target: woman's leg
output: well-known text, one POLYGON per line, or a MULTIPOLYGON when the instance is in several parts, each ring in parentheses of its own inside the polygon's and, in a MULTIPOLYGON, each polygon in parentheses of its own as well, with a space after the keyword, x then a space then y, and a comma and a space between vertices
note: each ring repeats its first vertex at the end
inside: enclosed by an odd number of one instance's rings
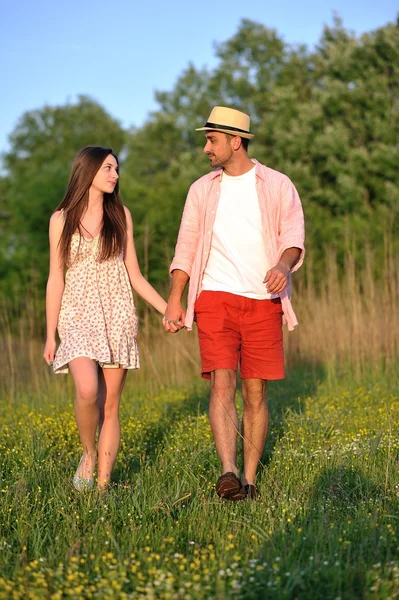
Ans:
POLYGON ((99 386, 98 401, 100 413, 98 448, 98 486, 100 489, 106 487, 110 482, 112 470, 114 465, 119 448, 120 440, 119 407, 121 394, 124 386, 127 370, 122 368, 112 369, 101 369, 99 376, 99 386))
POLYGON ((76 475, 85 479, 89 480, 93 479, 93 474, 95 469, 96 457, 96 431, 99 421, 99 410, 97 402, 98 384, 98 366, 94 361, 86 357, 80 357, 73 360, 68 364, 74 381, 76 394, 74 406, 76 419, 80 437, 83 447, 83 456, 76 475))

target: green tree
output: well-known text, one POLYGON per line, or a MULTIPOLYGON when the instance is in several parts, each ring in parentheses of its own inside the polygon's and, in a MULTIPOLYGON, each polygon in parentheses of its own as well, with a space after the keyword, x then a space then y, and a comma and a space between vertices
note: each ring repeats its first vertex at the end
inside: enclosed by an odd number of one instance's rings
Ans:
POLYGON ((399 23, 389 25, 358 37, 344 28, 338 16, 330 27, 325 27, 318 46, 315 50, 285 44, 275 31, 248 20, 243 20, 237 32, 232 38, 217 46, 218 65, 213 72, 197 71, 191 66, 184 72, 171 92, 156 95, 161 107, 138 134, 151 137, 151 153, 154 157, 159 151, 164 159, 161 169, 162 182, 156 174, 152 176, 153 189, 150 202, 163 205, 162 191, 168 179, 171 183, 167 193, 176 195, 168 211, 169 219, 184 200, 172 182, 176 162, 182 165, 182 182, 192 162, 191 173, 201 174, 207 170, 207 163, 200 155, 199 149, 204 141, 193 129, 204 121, 212 105, 225 103, 250 113, 256 137, 250 148, 250 153, 269 166, 285 173, 295 182, 303 201, 307 224, 307 244, 315 259, 316 269, 321 275, 325 250, 334 246, 342 265, 348 237, 356 242, 359 258, 363 257, 365 244, 370 244, 382 257, 384 232, 389 229, 398 240, 399 183, 398 158, 399 111, 398 106, 399 65, 399 23), (174 129, 173 143, 165 143, 165 137, 156 135, 163 118, 167 118, 170 128, 174 129))
POLYGON ((221 103, 249 112, 256 137, 250 146, 250 154, 270 167, 286 173, 294 182, 303 201, 307 227, 307 247, 313 257, 316 275, 322 276, 324 251, 334 247, 341 264, 348 239, 355 240, 361 259, 366 244, 372 245, 377 255, 382 256, 384 231, 389 230, 398 249, 399 239, 399 145, 399 23, 392 23, 359 37, 345 28, 337 16, 331 26, 325 27, 316 49, 286 44, 276 31, 247 19, 243 20, 234 36, 216 46, 217 66, 213 69, 197 69, 189 63, 171 91, 157 91, 156 97, 159 107, 140 128, 126 132, 94 101, 82 96, 76 105, 49 107, 24 114, 11 137, 11 150, 5 157, 5 177, 0 180, 1 276, 3 289, 16 288, 34 276, 42 290, 47 270, 47 220, 63 195, 72 158, 80 147, 92 143, 110 144, 118 153, 122 148, 121 189, 123 198, 133 214, 137 252, 143 270, 155 285, 166 281, 186 194, 191 183, 210 169, 202 150, 205 137, 194 129, 203 124, 213 106, 221 103))
POLYGON ((72 160, 79 149, 90 144, 106 145, 112 147, 118 154, 123 147, 125 134, 119 123, 108 115, 106 111, 96 102, 82 95, 75 104, 54 107, 46 106, 41 109, 28 112, 23 115, 10 137, 11 150, 4 156, 4 165, 6 173, 2 186, 2 204, 6 213, 5 230, 1 246, 2 259, 1 264, 1 289, 9 295, 20 295, 21 290, 30 282, 43 291, 48 269, 48 222, 51 215, 63 197, 68 180, 72 160))

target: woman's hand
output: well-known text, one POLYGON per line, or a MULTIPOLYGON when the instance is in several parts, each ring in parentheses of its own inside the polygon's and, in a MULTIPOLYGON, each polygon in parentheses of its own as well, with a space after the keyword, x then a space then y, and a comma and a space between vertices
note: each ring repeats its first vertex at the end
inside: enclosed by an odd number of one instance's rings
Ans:
POLYGON ((56 343, 55 339, 47 339, 44 350, 43 356, 46 362, 49 366, 52 365, 55 357, 56 347, 56 343))
POLYGON ((180 303, 169 298, 169 302, 162 320, 163 328, 169 333, 175 333, 185 328, 184 324, 185 320, 185 312, 180 303))

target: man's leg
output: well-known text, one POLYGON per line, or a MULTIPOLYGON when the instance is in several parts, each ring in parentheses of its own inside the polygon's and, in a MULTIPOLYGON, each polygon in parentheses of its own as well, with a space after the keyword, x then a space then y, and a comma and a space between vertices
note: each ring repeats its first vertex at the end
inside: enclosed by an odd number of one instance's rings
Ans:
POLYGON ((244 408, 242 426, 244 458, 244 468, 242 476, 242 481, 243 485, 249 484, 254 485, 256 476, 257 467, 263 452, 266 440, 268 428, 268 412, 266 392, 266 380, 251 378, 249 379, 242 379, 242 391, 244 403, 244 408))
POLYGON ((238 475, 237 462, 237 439, 239 423, 235 403, 236 379, 236 371, 229 369, 217 369, 211 372, 211 394, 209 412, 210 422, 218 455, 222 464, 223 473, 232 472, 238 475))

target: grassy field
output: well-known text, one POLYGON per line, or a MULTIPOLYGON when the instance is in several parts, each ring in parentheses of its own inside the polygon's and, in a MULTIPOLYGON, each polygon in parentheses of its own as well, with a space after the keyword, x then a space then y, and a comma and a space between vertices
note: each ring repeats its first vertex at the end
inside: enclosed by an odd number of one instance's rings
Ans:
POLYGON ((67 386, 66 393, 1 403, 0 472, 0 599, 123 598, 223 599, 228 598, 348 598, 393 599, 399 597, 399 412, 398 385, 383 379, 365 387, 348 382, 343 385, 325 383, 322 371, 293 371, 288 379, 269 386, 272 425, 259 476, 261 500, 230 503, 219 500, 213 488, 219 471, 207 417, 207 389, 202 385, 196 390, 161 389, 157 395, 134 392, 134 372, 124 395, 122 411, 123 441, 110 494, 102 498, 95 491, 82 496, 73 489, 71 479, 79 457, 79 443, 67 386))
MULTIPOLYGON (((72 477, 80 457, 80 447, 73 412, 73 387, 70 377, 53 376, 41 357, 43 318, 30 295, 20 317, 3 305, 0 309, 0 521, 0 600, 123 599, 223 600, 232 598, 249 599, 393 600, 399 598, 399 322, 399 266, 388 250, 379 283, 374 279, 375 266, 368 260, 363 270, 357 269, 349 254, 345 272, 339 276, 331 255, 323 284, 315 287, 309 274, 298 281, 294 304, 301 326, 286 338, 287 380, 269 384, 271 427, 259 474, 260 501, 222 502, 213 489, 220 472, 207 417, 208 386, 198 377, 199 358, 195 332, 169 336, 160 332, 160 323, 144 313, 139 341, 143 369, 129 374, 121 405, 122 442, 109 495, 99 496, 95 491, 81 495, 72 488, 72 477)), ((238 392, 237 401, 240 412, 243 404, 238 392)))

